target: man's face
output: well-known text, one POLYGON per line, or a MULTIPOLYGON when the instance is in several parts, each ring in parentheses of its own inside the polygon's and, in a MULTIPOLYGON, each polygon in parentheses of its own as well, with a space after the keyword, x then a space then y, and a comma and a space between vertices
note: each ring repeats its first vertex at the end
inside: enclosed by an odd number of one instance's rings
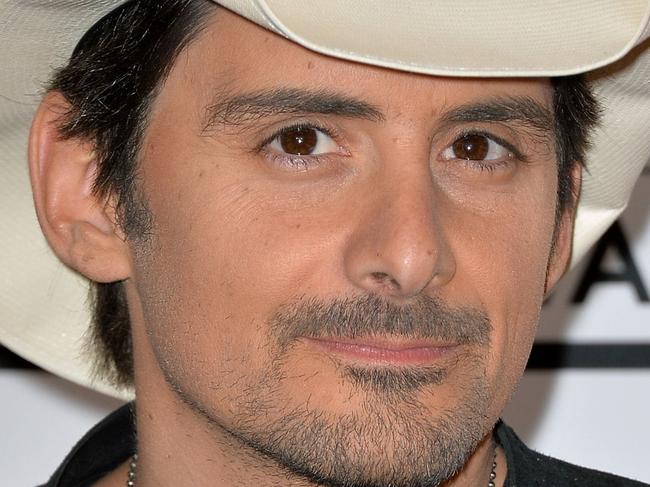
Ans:
POLYGON ((153 105, 141 157, 142 192, 153 215, 153 232, 146 242, 133 243, 134 273, 127 286, 135 328, 146 328, 148 343, 136 341, 136 362, 149 346, 170 387, 210 423, 299 472, 321 478, 414 485, 446 478, 459 468, 496 421, 522 372, 532 342, 545 287, 555 219, 557 172, 553 141, 550 84, 541 80, 488 80, 439 78, 376 68, 317 55, 221 10, 193 45, 179 57, 153 105))

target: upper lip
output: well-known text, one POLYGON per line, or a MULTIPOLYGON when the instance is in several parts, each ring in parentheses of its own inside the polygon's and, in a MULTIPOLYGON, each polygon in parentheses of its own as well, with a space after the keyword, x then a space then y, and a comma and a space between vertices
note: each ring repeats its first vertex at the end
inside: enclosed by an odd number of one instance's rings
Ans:
POLYGON ((325 342, 348 344, 363 347, 365 346, 374 348, 395 351, 402 351, 411 349, 426 348, 450 348, 458 344, 438 340, 430 338, 416 339, 399 336, 363 336, 354 338, 346 337, 308 337, 312 339, 325 342))

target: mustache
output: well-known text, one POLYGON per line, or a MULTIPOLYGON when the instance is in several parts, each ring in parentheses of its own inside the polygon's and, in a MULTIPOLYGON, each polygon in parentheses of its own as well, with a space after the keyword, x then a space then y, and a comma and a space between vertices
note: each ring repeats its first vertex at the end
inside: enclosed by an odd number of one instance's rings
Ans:
POLYGON ((471 307, 456 307, 448 306, 438 298, 422 295, 415 297, 407 304, 397 304, 377 295, 365 295, 325 300, 313 297, 302 297, 281 307, 270 319, 270 332, 278 341, 281 348, 285 349, 300 338, 327 338, 338 337, 352 339, 359 337, 392 335, 415 339, 429 339, 462 345, 488 345, 492 325, 487 315, 483 310, 471 307))

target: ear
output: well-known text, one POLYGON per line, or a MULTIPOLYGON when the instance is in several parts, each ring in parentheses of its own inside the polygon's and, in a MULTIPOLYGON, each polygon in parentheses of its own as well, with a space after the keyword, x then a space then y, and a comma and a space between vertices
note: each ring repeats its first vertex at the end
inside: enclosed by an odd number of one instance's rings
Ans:
POLYGON ((37 216, 43 232, 50 245, 61 261, 95 282, 112 282, 127 279, 131 274, 131 263, 129 248, 123 235, 118 226, 111 206, 105 201, 98 199, 92 190, 97 167, 95 153, 90 142, 74 138, 62 139, 59 128, 60 118, 69 110, 69 104, 59 92, 47 93, 38 109, 32 124, 29 141, 29 169, 37 216))
POLYGON ((566 272, 569 266, 571 259, 575 217, 581 187, 582 173, 582 165, 579 163, 574 163, 570 176, 573 180, 574 188, 574 193, 571 200, 560 216, 556 233, 554 245, 550 255, 547 270, 545 289, 545 296, 548 296, 560 279, 566 272))

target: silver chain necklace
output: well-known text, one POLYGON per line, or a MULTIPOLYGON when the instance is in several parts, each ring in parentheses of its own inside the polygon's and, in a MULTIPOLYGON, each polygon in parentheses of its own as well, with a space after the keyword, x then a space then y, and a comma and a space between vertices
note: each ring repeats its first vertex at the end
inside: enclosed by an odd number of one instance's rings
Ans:
POLYGON ((496 444, 494 450, 493 461, 491 471, 489 476, 488 487, 495 487, 495 483, 497 474, 496 475, 497 461, 496 462, 497 454, 497 449, 496 444))
MULTIPOLYGON (((128 476, 126 484, 127 487, 136 487, 136 473, 138 457, 136 452, 131 458, 129 464, 128 476)), ((492 466, 491 471, 489 476, 488 487, 495 487, 496 473, 497 464, 496 459, 497 453, 495 448, 492 466)))
POLYGON ((128 487, 135 487, 137 463, 138 459, 138 454, 134 453, 131 458, 129 463, 129 467, 127 480, 126 485, 128 487))

